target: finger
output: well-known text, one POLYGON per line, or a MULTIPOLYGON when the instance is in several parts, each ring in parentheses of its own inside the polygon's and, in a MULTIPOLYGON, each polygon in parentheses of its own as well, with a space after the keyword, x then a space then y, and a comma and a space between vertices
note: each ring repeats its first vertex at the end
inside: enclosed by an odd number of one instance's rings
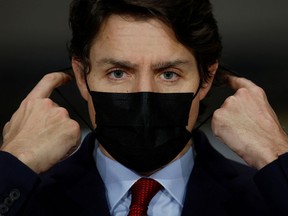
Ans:
POLYGON ((44 76, 40 81, 33 89, 28 95, 27 98, 47 98, 50 96, 54 89, 60 86, 65 84, 71 80, 71 78, 69 75, 62 72, 53 72, 55 73, 51 73, 44 76))
POLYGON ((251 81, 245 78, 241 77, 233 76, 234 75, 229 75, 227 74, 225 78, 226 80, 226 84, 231 88, 236 91, 241 88, 245 88, 249 89, 250 88, 255 87, 255 84, 251 81))

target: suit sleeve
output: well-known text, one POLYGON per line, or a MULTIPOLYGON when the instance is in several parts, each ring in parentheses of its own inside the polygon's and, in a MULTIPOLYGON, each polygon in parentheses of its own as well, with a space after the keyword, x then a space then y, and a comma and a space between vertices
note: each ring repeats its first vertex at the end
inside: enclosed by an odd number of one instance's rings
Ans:
POLYGON ((0 151, 0 216, 13 216, 20 215, 19 212, 21 208, 28 200, 33 190, 38 184, 40 181, 40 179, 36 173, 35 173, 29 168, 15 157, 7 152, 0 151))
POLYGON ((272 209, 276 214, 274 215, 288 215, 288 153, 285 153, 276 160, 266 166, 259 171, 258 172, 255 177, 254 180, 267 203, 272 209))

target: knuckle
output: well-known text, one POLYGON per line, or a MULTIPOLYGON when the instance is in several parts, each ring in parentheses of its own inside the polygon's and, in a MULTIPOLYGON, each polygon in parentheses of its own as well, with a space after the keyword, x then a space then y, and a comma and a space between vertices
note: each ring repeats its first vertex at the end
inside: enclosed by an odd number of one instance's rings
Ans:
POLYGON ((35 102, 32 102, 36 99, 31 98, 27 98, 25 99, 21 102, 20 107, 24 107, 29 106, 33 103, 35 102))
POLYGON ((211 121, 211 128, 214 135, 217 136, 218 134, 217 120, 213 117, 211 121))
POLYGON ((226 108, 230 106, 231 106, 231 104, 235 103, 235 97, 234 96, 230 96, 226 98, 222 106, 222 108, 226 108))
POLYGON ((254 93, 261 96, 265 96, 266 95, 264 89, 258 86, 254 86, 256 87, 253 87, 252 91, 253 89, 253 92, 256 92, 254 93))
POLYGON ((227 97, 228 98, 224 101, 227 103, 232 103, 235 99, 235 97, 234 96, 231 96, 227 97))
POLYGON ((76 132, 80 132, 80 126, 77 121, 73 120, 70 120, 69 122, 69 126, 72 131, 76 132))
POLYGON ((51 99, 47 98, 42 98, 44 99, 39 99, 37 100, 41 100, 44 106, 51 107, 53 107, 55 104, 51 99))
POLYGON ((68 112, 65 108, 61 107, 57 107, 57 111, 59 115, 66 117, 69 117, 69 113, 68 112))
POLYGON ((223 109, 221 108, 217 110, 213 113, 213 114, 211 122, 211 127, 213 134, 217 137, 219 137, 221 133, 221 132, 225 127, 225 113, 223 109))
POLYGON ((217 109, 213 114, 212 120, 215 125, 216 121, 222 118, 222 110, 221 109, 217 109))
POLYGON ((12 123, 8 122, 4 125, 3 130, 2 134, 4 138, 10 129, 11 124, 12 123))
POLYGON ((70 120, 66 125, 66 129, 68 129, 72 140, 73 140, 73 143, 77 143, 81 136, 81 132, 80 125, 74 120, 70 120))
POLYGON ((237 95, 244 96, 248 94, 249 92, 247 88, 239 88, 236 93, 237 95))

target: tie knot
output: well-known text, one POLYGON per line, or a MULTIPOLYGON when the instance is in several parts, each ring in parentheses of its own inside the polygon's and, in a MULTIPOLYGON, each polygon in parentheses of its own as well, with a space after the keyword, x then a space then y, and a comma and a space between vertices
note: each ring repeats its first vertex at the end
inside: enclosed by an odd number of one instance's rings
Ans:
POLYGON ((128 216, 139 216, 146 215, 147 213, 148 206, 151 200, 162 187, 158 182, 152 179, 146 178, 141 178, 131 187, 132 197, 132 199, 130 207, 130 211, 128 216))

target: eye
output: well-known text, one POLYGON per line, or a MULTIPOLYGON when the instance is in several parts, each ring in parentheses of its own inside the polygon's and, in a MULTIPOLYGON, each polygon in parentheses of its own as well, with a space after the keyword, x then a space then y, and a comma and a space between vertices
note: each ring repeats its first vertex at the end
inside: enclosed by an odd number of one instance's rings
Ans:
POLYGON ((125 77, 126 73, 124 71, 120 70, 114 70, 110 72, 109 72, 108 76, 110 77, 108 78, 115 79, 123 79, 125 77))
POLYGON ((176 81, 179 77, 180 76, 176 73, 171 71, 168 71, 164 72, 159 76, 166 81, 171 81, 169 82, 176 81))

